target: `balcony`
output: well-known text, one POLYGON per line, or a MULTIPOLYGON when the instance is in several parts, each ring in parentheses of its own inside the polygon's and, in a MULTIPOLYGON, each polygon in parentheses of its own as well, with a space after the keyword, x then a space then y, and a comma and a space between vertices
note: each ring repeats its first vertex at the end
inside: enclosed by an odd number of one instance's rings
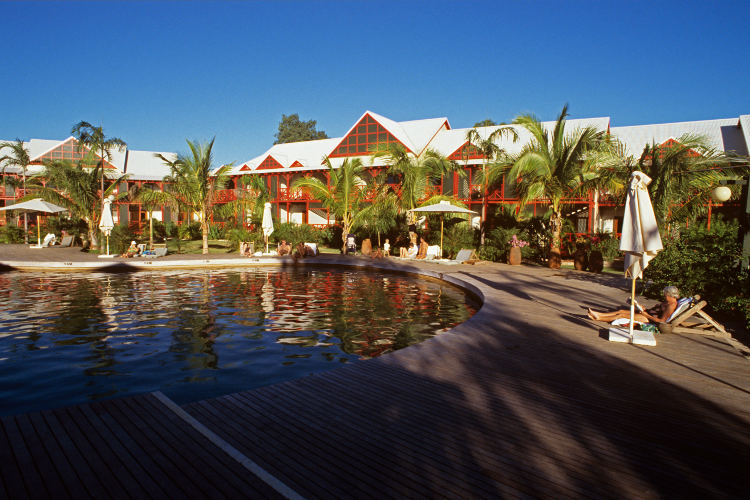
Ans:
POLYGON ((314 201, 314 198, 302 189, 294 189, 286 187, 279 187, 277 193, 277 201, 314 201))

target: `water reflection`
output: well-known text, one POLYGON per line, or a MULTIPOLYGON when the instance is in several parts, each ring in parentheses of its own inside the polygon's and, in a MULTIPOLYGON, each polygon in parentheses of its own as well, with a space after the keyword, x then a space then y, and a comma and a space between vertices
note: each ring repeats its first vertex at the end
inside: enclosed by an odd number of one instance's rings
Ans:
POLYGON ((354 359, 372 357, 411 345, 465 320, 475 311, 460 290, 403 276, 335 270, 277 271, 245 269, 237 271, 213 271, 142 273, 124 275, 4 273, 0 277, 0 413, 9 414, 124 394, 163 390, 180 403, 285 380, 326 369, 354 359))

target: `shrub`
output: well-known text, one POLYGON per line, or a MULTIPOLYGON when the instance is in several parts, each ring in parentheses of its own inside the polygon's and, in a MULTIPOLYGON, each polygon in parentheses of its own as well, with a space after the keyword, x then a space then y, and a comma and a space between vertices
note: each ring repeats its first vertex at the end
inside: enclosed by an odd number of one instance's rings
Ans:
MULTIPOLYGON (((123 254, 129 247, 131 241, 136 240, 136 235, 126 224, 119 224, 114 226, 109 237, 110 254, 123 254)), ((102 235, 102 240, 100 246, 102 251, 106 251, 106 237, 102 235)))
POLYGON ((73 218, 66 216, 51 216, 46 219, 41 231, 44 233, 50 232, 59 235, 64 231, 74 235, 87 234, 88 230, 86 222, 80 218, 73 218))
POLYGON ((599 233, 591 238, 591 250, 596 250, 600 251, 604 260, 610 261, 619 257, 623 254, 619 249, 620 240, 616 236, 610 233, 599 233))
POLYGON ((750 327, 750 278, 746 269, 741 269, 740 259, 742 250, 738 237, 739 225, 736 221, 729 223, 720 220, 713 222, 710 233, 704 225, 692 225, 664 238, 664 249, 650 263, 645 272, 646 278, 652 281, 645 291, 646 295, 656 298, 660 297, 662 288, 669 285, 677 286, 683 296, 699 294, 717 311, 744 320, 750 327))
MULTIPOLYGON (((213 240, 221 240, 226 238, 226 231, 225 227, 217 224, 212 224, 214 225, 209 226, 208 239, 213 240)), ((202 238, 202 232, 201 235, 202 238)))
POLYGON ((24 231, 22 227, 18 227, 14 225, 6 225, 0 227, 0 242, 9 244, 24 243, 24 231))
POLYGON ((302 242, 311 242, 319 245, 325 242, 328 238, 328 228, 324 229, 320 229, 310 225, 305 224, 283 223, 276 226, 271 236, 271 240, 277 242, 284 240, 293 245, 302 242))
MULTIPOLYGON (((443 246, 443 257, 448 258, 453 258, 461 249, 468 248, 475 248, 475 235, 476 231, 468 224, 464 223, 459 223, 444 229, 443 246)), ((437 240, 436 244, 439 244, 439 228, 437 234, 437 240)))
POLYGON ((189 222, 191 223, 181 225, 178 230, 179 238, 185 240, 197 240, 202 238, 202 233, 199 222, 189 222))

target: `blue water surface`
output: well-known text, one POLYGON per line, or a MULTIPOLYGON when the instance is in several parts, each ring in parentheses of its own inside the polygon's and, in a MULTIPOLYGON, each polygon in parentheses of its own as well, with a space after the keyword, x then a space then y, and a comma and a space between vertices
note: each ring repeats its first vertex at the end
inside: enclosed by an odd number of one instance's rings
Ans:
POLYGON ((0 274, 0 414, 7 415, 159 390, 180 404, 301 377, 359 359, 374 357, 421 341, 467 320, 477 307, 459 288, 414 277, 381 272, 322 269, 289 270, 256 268, 252 269, 149 272, 118 274, 8 272, 0 274))

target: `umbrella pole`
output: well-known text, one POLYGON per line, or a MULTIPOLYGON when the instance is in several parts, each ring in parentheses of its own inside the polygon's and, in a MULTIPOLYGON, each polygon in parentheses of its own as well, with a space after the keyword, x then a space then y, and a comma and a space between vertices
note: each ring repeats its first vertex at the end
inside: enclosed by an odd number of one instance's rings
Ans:
POLYGON ((635 294, 636 280, 635 275, 632 280, 631 298, 630 311, 630 319, 629 334, 632 341, 634 329, 633 323, 634 321, 635 301, 635 294))
POLYGON ((443 254, 443 228, 444 220, 442 216, 441 217, 441 230, 440 249, 440 257, 442 260, 443 254))
POLYGON ((38 238, 38 246, 41 247, 40 225, 40 216, 41 215, 37 214, 37 220, 38 238))

